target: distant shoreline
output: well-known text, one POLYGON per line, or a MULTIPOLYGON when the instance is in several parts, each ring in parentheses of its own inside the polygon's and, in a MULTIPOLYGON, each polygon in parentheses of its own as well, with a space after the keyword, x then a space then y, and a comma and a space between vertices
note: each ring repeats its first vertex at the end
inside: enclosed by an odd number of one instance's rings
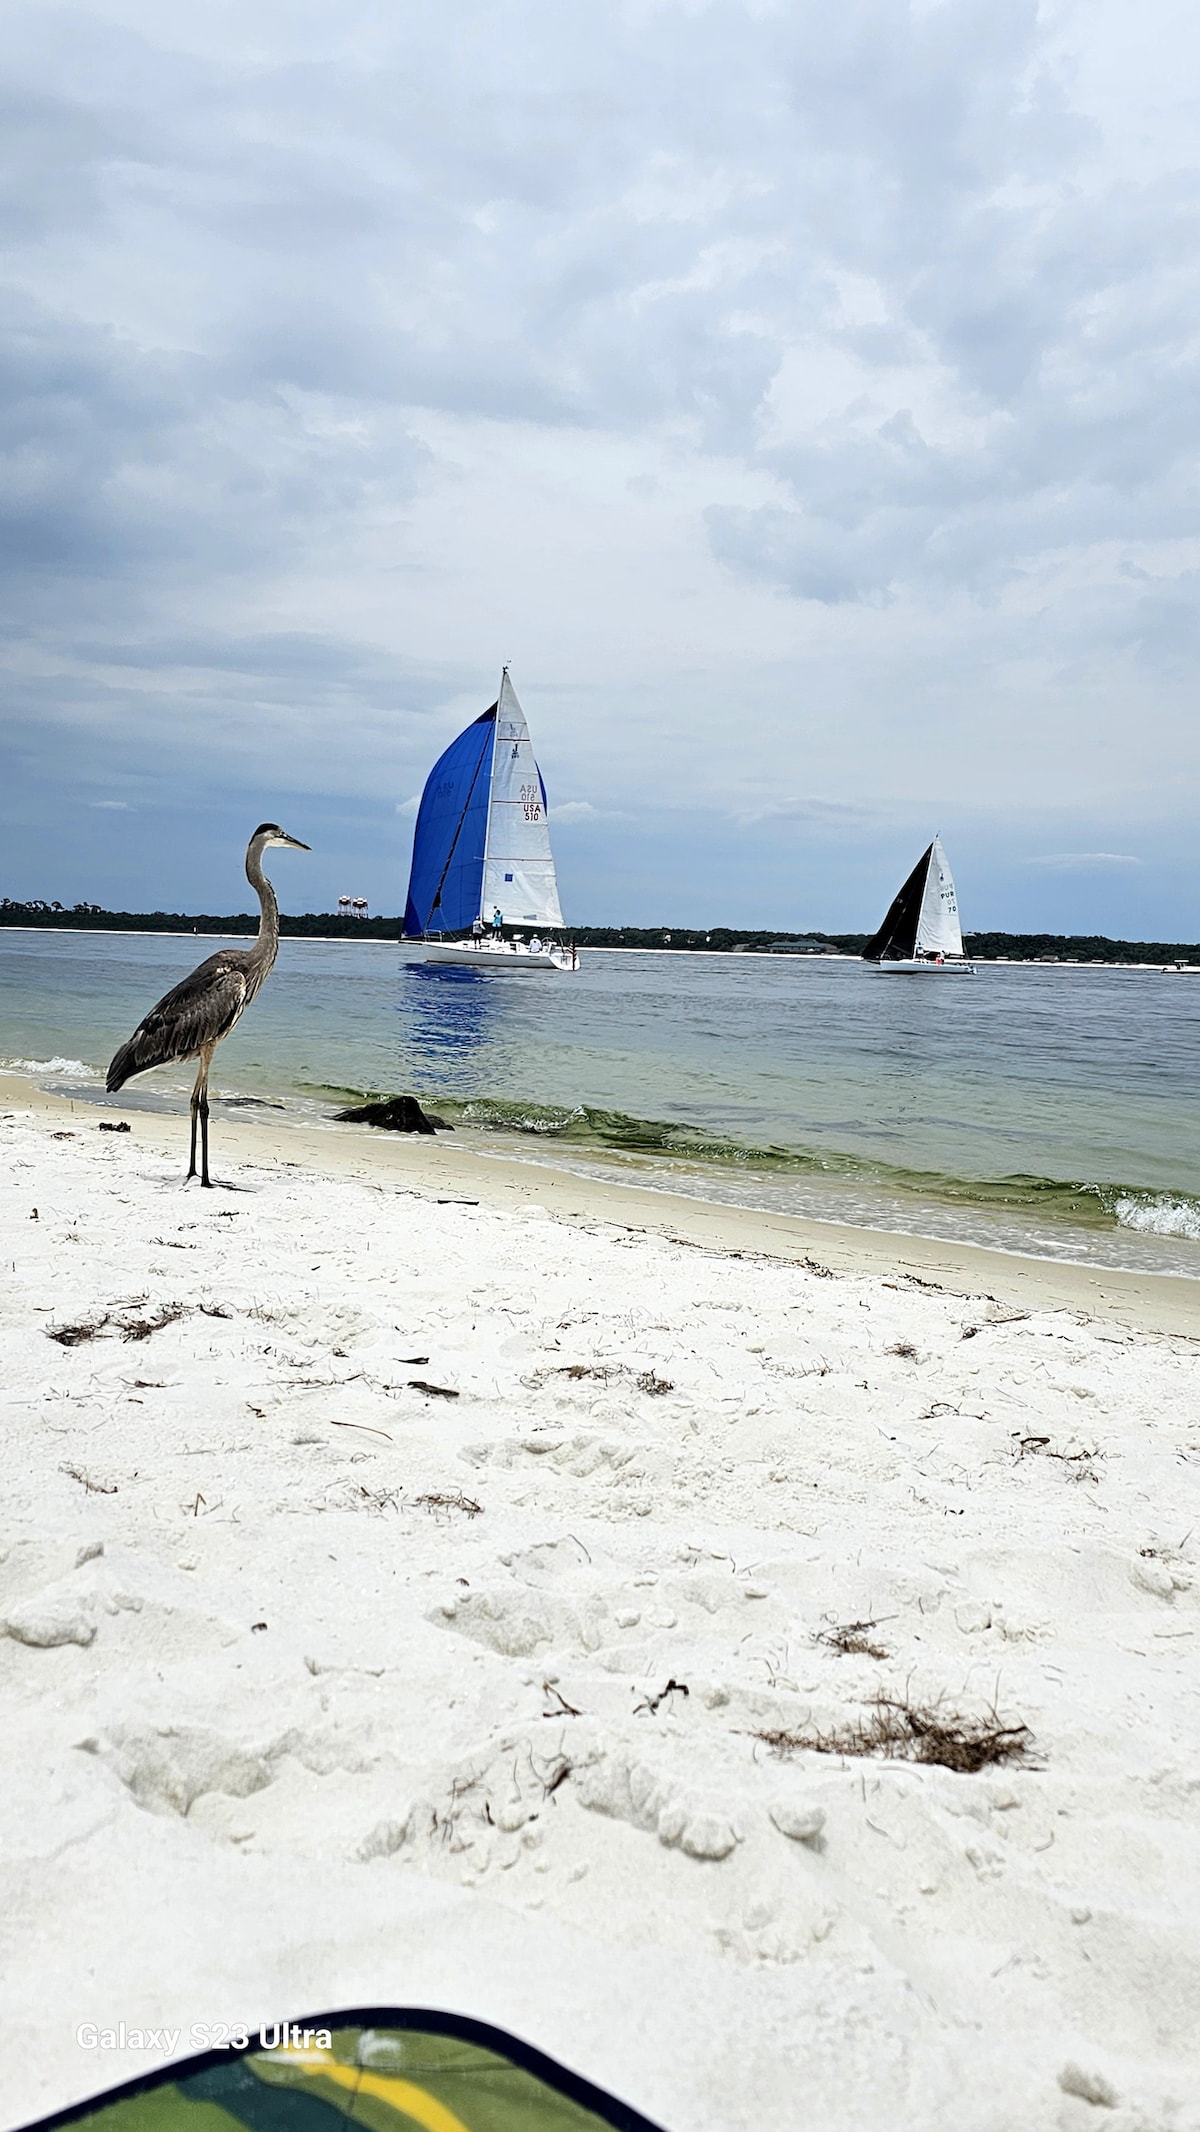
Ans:
MULTIPOLYGON (((249 923, 245 928, 225 927, 186 928, 148 925, 132 926, 80 926, 13 924, 1 921, 6 931, 69 934, 81 937, 156 937, 190 939, 234 939, 252 937, 257 928, 249 923)), ((389 936, 340 934, 324 935, 312 933, 292 934, 282 922, 280 939, 299 939, 328 944, 341 944, 348 941, 395 948, 403 943, 389 936)))
MULTIPOLYGON (((989 954, 967 947, 969 960, 987 967, 1088 969, 1112 968, 1200 975, 1200 944, 1160 944, 1167 952, 1138 958, 1132 951, 1144 944, 1113 941, 1112 949, 1128 951, 1104 956, 1085 956, 1066 952, 1069 936, 1065 936, 1061 950, 1037 955, 989 954)), ((567 930, 580 948, 623 954, 666 954, 726 960, 732 957, 820 965, 833 961, 859 961, 861 955, 855 949, 839 947, 813 951, 736 944, 732 947, 698 946, 670 941, 629 943, 588 939, 589 932, 606 929, 581 927, 567 930)), ((208 919, 192 927, 155 924, 139 913, 139 922, 120 925, 46 923, 0 915, 0 925, 9 931, 108 937, 158 937, 188 939, 249 937, 257 928, 248 915, 239 922, 220 924, 208 919)), ((329 934, 294 929, 281 913, 280 938, 334 945, 346 943, 403 949, 420 945, 396 934, 367 930, 372 923, 396 923, 391 921, 346 922, 344 929, 329 934)))

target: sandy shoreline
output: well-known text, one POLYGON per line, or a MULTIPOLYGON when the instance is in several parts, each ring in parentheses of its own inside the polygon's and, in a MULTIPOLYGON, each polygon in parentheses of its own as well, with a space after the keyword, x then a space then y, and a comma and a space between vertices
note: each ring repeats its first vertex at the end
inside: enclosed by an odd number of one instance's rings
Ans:
POLYGON ((515 2030, 677 2132, 877 2132, 1043 2132, 1200 2127, 1196 1618, 1198 1316, 1195 1284, 716 1207, 424 1142, 215 1121, 214 1170, 233 1190, 184 1190, 185 1122, 139 1113, 129 1134, 101 1134, 97 1110, 0 1081, 5 1286, 0 1303, 7 1507, 0 1557, 0 1951, 6 2128, 148 2068, 144 2056, 81 2051, 75 2025, 290 2018, 340 2004, 441 2004, 515 2030), (975 1772, 819 1752, 813 1743, 861 1722, 877 1697, 1031 1728, 1028 1761, 975 1772), (877 1654, 836 1648, 835 1629, 859 1621, 877 1654), (764 1734, 810 1742, 782 1756, 764 1734))
MULTIPOLYGON (((596 1219, 726 1252, 753 1253, 798 1262, 813 1256, 838 1273, 904 1274, 956 1295, 983 1294, 1018 1306, 1078 1311, 1143 1330, 1200 1335, 1200 1283, 1185 1277, 1022 1256, 977 1245, 709 1202, 658 1188, 582 1176, 536 1161, 483 1152, 458 1135, 406 1136, 358 1128, 279 1126, 258 1111, 252 1118, 222 1109, 212 1123, 213 1143, 236 1161, 266 1160, 366 1182, 405 1182, 421 1193, 469 1195, 490 1208, 539 1203, 563 1220, 596 1219)), ((42 1089, 26 1077, 0 1072, 0 1108, 31 1107, 41 1115, 75 1119, 85 1131, 102 1116, 130 1120, 131 1134, 186 1170, 187 1118, 79 1103, 42 1089)))

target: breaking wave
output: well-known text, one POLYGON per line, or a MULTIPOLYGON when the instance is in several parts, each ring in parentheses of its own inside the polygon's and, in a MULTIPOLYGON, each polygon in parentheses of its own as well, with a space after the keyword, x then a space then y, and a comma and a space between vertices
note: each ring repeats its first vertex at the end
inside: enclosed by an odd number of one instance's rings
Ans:
POLYGON ((32 1059, 6 1058, 0 1059, 0 1070, 29 1074, 70 1074, 88 1079, 102 1079, 102 1070, 78 1059, 57 1056, 49 1059, 32 1059))
POLYGON ((485 1097, 455 1101, 438 1096, 437 1108, 450 1122, 481 1131, 525 1136, 601 1153, 707 1167, 761 1172, 782 1177, 839 1179, 946 1205, 1008 1213, 1023 1212, 1073 1227, 1109 1231, 1122 1227, 1163 1236, 1200 1241, 1200 1199, 1125 1185, 1018 1173, 997 1177, 970 1177, 885 1163, 833 1150, 754 1144, 721 1137, 697 1126, 646 1118, 583 1104, 570 1107, 485 1097))
POLYGON ((1123 1193, 1114 1200, 1113 1213, 1119 1226, 1158 1236, 1200 1241, 1200 1200, 1183 1195, 1160 1195, 1123 1193))

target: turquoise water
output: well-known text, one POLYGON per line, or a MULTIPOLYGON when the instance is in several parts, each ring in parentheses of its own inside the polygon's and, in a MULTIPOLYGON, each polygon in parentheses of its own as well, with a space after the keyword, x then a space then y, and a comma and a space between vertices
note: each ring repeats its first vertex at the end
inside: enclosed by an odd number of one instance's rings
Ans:
MULTIPOLYGON (((1082 1259, 1200 1274, 1200 979, 1135 969, 983 966, 974 980, 887 979, 851 960, 585 952, 578 978, 477 972, 419 964, 394 944, 286 940, 265 991, 217 1056, 213 1088, 225 1101, 281 1104, 280 1118, 325 1119, 348 1093, 416 1092, 482 1147, 700 1196, 1082 1259)), ((108 1058, 158 995, 219 943, 189 936, 48 933, 0 931, 0 1058, 56 1086, 94 1092, 108 1058)), ((121 1102, 183 1105, 191 1075, 184 1066, 131 1085, 121 1102)))

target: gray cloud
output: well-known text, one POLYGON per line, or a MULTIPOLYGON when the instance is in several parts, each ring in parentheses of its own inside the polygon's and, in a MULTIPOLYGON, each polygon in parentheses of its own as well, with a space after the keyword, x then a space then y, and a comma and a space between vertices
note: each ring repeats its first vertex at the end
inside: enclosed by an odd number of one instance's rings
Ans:
POLYGON ((319 543, 327 547, 345 539, 384 479, 393 498, 412 494, 424 454, 409 436, 338 438, 335 446, 307 410, 272 393, 254 394, 210 361, 144 354, 112 332, 63 317, 11 292, 0 325, 0 552, 5 568, 7 614, 36 629, 43 616, 58 640, 74 625, 142 623, 153 604, 203 584, 214 593, 246 575, 300 562, 319 543))

